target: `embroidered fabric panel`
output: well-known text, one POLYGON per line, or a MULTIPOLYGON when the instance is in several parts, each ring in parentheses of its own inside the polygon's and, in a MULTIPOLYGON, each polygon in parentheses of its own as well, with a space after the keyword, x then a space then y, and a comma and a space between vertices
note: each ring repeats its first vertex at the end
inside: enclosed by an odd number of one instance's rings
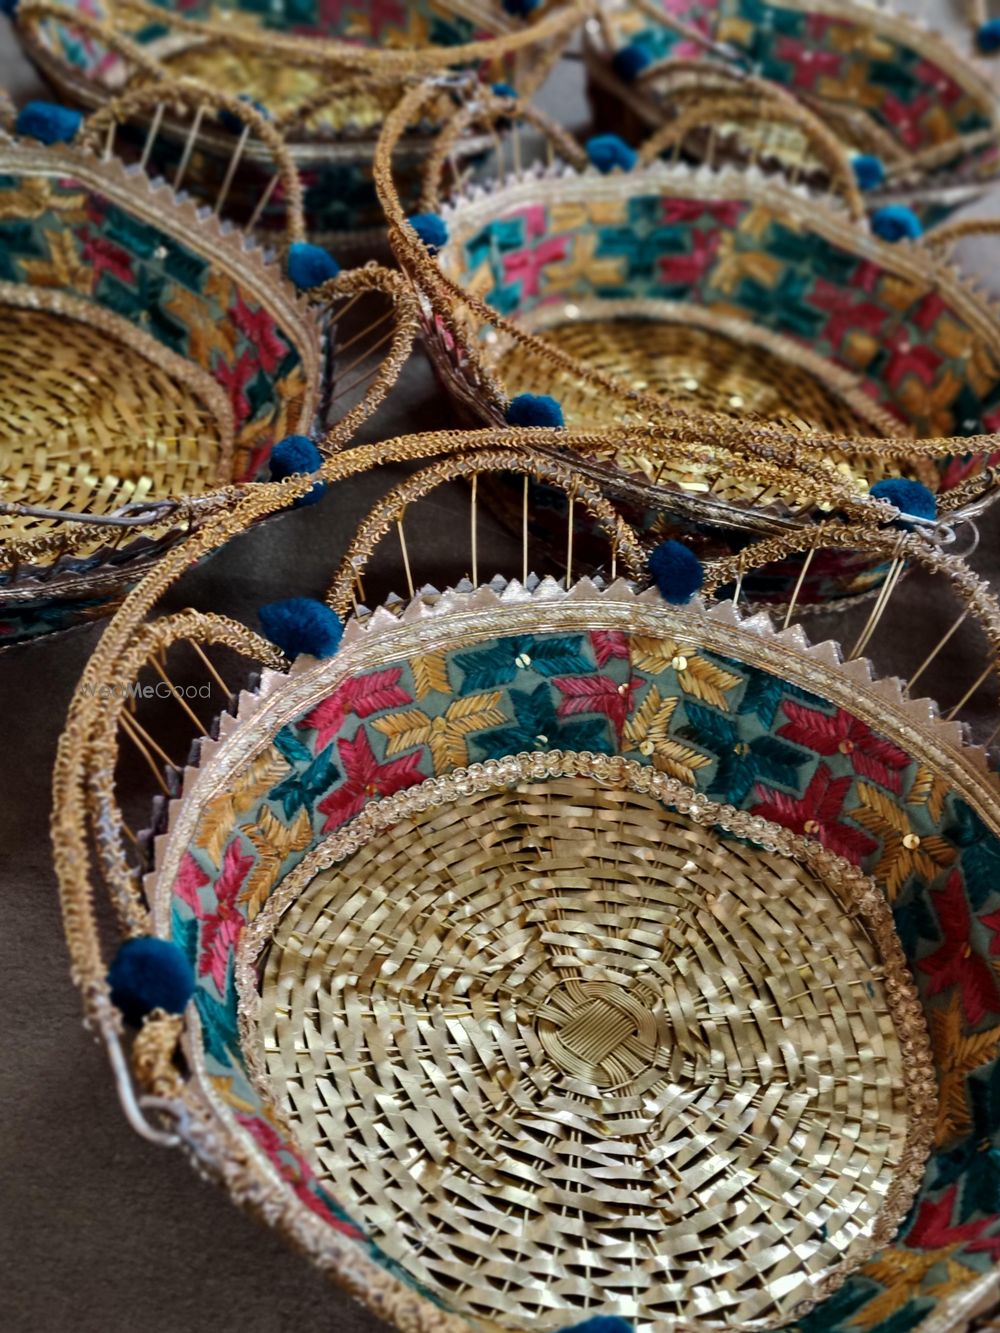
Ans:
POLYGON ((243 285, 173 235, 135 217, 114 202, 72 179, 0 175, 0 281, 36 286, 86 300, 125 320, 169 349, 208 371, 230 398, 236 430, 236 480, 256 476, 274 441, 288 433, 288 424, 306 394, 300 355, 275 319, 243 285))
POLYGON ((859 377, 870 396, 914 428, 919 436, 972 435, 1000 428, 1000 365, 969 319, 934 290, 905 279, 799 222, 749 201, 624 195, 614 199, 557 200, 512 210, 443 253, 442 266, 465 287, 480 293, 499 313, 515 319, 539 308, 580 299, 681 301, 749 321, 791 339, 859 377))
MULTIPOLYGON (((914 153, 992 126, 988 107, 983 98, 910 43, 904 30, 890 34, 849 15, 800 10, 758 0, 713 0, 692 4, 690 0, 661 0, 663 11, 717 42, 725 43, 744 57, 740 64, 802 96, 856 112, 860 107, 907 152, 914 153)), ((650 24, 638 9, 621 21, 629 39, 644 48, 652 59, 700 57, 703 53, 694 42, 658 24, 650 24)), ((971 162, 985 161, 994 150, 988 146, 971 153, 971 162)), ((954 171, 954 160, 939 170, 954 171)))
POLYGON ((463 764, 519 751, 556 748, 615 753, 650 764, 719 800, 812 836, 877 878, 889 900, 927 1012, 942 1091, 937 1140, 920 1196, 896 1243, 858 1271, 839 1292, 800 1324, 811 1333, 862 1328, 894 1333, 911 1328, 936 1301, 1000 1259, 1000 972, 1000 842, 940 777, 849 712, 757 668, 665 639, 604 632, 521 635, 413 657, 348 680, 274 739, 205 809, 174 886, 173 935, 195 965, 208 1071, 248 1128, 307 1204, 349 1234, 360 1234, 268 1119, 241 1065, 232 962, 242 931, 288 872, 318 841, 357 815, 370 802, 463 764))

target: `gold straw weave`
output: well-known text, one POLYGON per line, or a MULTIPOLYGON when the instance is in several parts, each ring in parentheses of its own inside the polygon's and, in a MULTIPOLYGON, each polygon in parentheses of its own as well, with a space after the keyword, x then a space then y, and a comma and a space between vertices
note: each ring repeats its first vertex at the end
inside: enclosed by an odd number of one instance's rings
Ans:
MULTIPOLYGON (((132 502, 206 493, 225 480, 232 440, 231 423, 218 418, 193 382, 193 367, 186 365, 183 377, 156 363, 113 335, 52 311, 2 307, 0 326, 0 499, 54 509, 103 515, 132 502)), ((4 537, 36 536, 60 526, 58 520, 13 514, 0 522, 4 537)), ((76 552, 83 555, 104 544, 99 536, 76 552)))
MULTIPOLYGON (((293 873, 251 931, 256 951, 274 931, 262 978, 256 1041, 267 1076, 321 1177, 385 1252, 456 1311, 503 1328, 562 1328, 574 1308, 619 1309, 644 1333, 676 1320, 699 1327, 766 1327, 815 1299, 896 1227, 912 1195, 933 1112, 926 1034, 884 899, 863 875, 829 853, 792 856, 721 835, 636 789, 646 771, 616 787, 582 776, 477 792, 461 773, 393 798, 393 822, 346 858, 336 835, 293 873)), ((750 832, 748 817, 720 810, 721 825, 750 832)), ((501 762, 532 771, 528 755, 501 762)))

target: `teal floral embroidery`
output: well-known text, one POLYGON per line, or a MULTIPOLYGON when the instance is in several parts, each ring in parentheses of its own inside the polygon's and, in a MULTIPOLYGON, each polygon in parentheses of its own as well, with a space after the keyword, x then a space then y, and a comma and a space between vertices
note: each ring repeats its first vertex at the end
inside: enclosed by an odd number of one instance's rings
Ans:
POLYGON ((718 661, 729 671, 746 676, 746 684, 739 706, 740 715, 754 715, 766 729, 773 725, 779 707, 787 697, 804 702, 818 710, 830 710, 831 706, 815 696, 774 676, 762 671, 747 671, 745 664, 719 656, 718 661))
POLYGON ((688 723, 679 730, 679 736, 716 755, 719 763, 708 788, 708 794, 731 804, 741 805, 757 782, 797 791, 800 783, 799 770, 813 758, 808 752, 770 735, 743 735, 737 718, 687 700, 684 705, 688 723))
POLYGON ((964 877, 969 900, 974 910, 978 911, 985 906, 991 894, 1000 891, 1000 846, 977 814, 962 802, 955 802, 954 824, 941 830, 963 850, 962 859, 964 877))
POLYGON ((197 988, 194 997, 202 1027, 204 1045, 208 1056, 218 1064, 225 1067, 241 1064, 242 1060, 237 1034, 237 1011, 235 989, 230 975, 224 999, 221 1003, 202 987, 197 988))
POLYGON ((933 1188, 945 1187, 960 1181, 959 1200, 959 1221, 964 1222, 978 1213, 995 1214, 1000 1208, 1000 1060, 994 1060, 991 1065, 970 1075, 966 1086, 972 1117, 972 1128, 960 1148, 950 1152, 937 1154, 933 1161, 936 1172, 933 1188))
POLYGON ((893 910, 896 928, 903 948, 908 958, 916 958, 923 942, 936 942, 939 937, 935 918, 927 896, 928 890, 926 885, 918 885, 916 881, 911 879, 893 910))
POLYGON ((176 945, 181 948, 193 967, 197 966, 199 943, 199 926, 196 917, 186 917, 181 913, 179 905, 176 901, 171 908, 171 938, 176 945))
POLYGON ((341 776, 339 768, 332 761, 332 747, 328 747, 314 758, 307 745, 297 738, 290 727, 284 727, 275 740, 276 747, 293 766, 293 771, 272 790, 271 797, 280 804, 286 820, 293 818, 301 808, 312 809, 320 796, 332 786, 341 776))
POLYGON ((852 1318, 881 1289, 873 1280, 855 1277, 851 1282, 842 1287, 826 1300, 803 1317, 796 1327, 803 1333, 831 1333, 846 1326, 852 1318))
POLYGON ((514 689, 510 689, 510 701, 517 720, 514 724, 482 733, 471 739, 471 744, 480 754, 480 758, 498 758, 509 754, 535 750, 568 749, 613 753, 612 728, 606 716, 568 721, 558 718, 549 686, 543 682, 531 692, 514 689))
POLYGON ((544 637, 520 636, 500 639, 486 648, 456 655, 455 662, 464 675, 460 693, 465 695, 495 688, 512 682, 520 672, 532 671, 546 677, 593 671, 593 662, 584 654, 582 635, 544 637))

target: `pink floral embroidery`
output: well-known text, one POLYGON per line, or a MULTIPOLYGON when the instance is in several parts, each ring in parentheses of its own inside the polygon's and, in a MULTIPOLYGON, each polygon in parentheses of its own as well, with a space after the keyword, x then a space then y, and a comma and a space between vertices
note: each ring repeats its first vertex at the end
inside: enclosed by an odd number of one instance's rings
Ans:
POLYGON ((791 82, 794 87, 813 91, 821 79, 838 76, 841 68, 842 58, 841 53, 819 50, 810 41, 804 44, 796 38, 781 38, 776 45, 777 58, 791 65, 793 70, 791 82))
POLYGON ((569 244, 569 237, 552 237, 533 249, 520 251, 503 256, 504 281, 508 283, 520 282, 523 296, 534 296, 539 294, 540 279, 545 266, 549 263, 566 260, 569 244))
POLYGON ((406 689, 399 685, 402 668, 396 667, 374 672, 346 681, 307 715, 302 721, 301 726, 314 728, 317 732, 316 748, 321 750, 339 730, 345 718, 350 714, 366 718, 381 710, 411 704, 413 699, 406 689))
POLYGON ((689 253, 677 255, 664 255, 659 258, 660 280, 665 284, 677 284, 694 285, 700 280, 713 261, 718 247, 720 236, 718 232, 696 231, 691 233, 693 250, 689 253))
POLYGON ((214 370, 215 377, 229 395, 235 417, 238 423, 243 424, 250 415, 250 404, 245 391, 247 385, 257 372, 259 365, 253 352, 246 350, 232 367, 220 362, 214 370))
POLYGON ((186 853, 182 861, 174 887, 174 894, 190 907, 196 916, 201 916, 202 908, 199 890, 209 883, 210 876, 204 872, 190 853, 186 853))
POLYGON ((241 293, 237 291, 235 305, 229 310, 234 323, 251 343, 256 351, 260 367, 268 374, 272 373, 287 353, 288 347, 278 335, 272 316, 262 308, 252 309, 246 304, 241 293))
POLYGON ((376 758, 363 726, 353 739, 341 738, 336 747, 347 780, 318 804, 318 811, 326 816, 324 832, 336 828, 361 811, 369 798, 376 796, 388 796, 407 787, 418 784, 425 776, 420 770, 422 750, 380 764, 376 758))
POLYGON ((236 904, 244 881, 254 863, 254 855, 242 852, 238 836, 227 846, 220 875, 215 885, 216 910, 210 913, 196 912, 202 920, 201 951, 198 964, 198 975, 210 975, 221 996, 225 994, 227 973, 233 949, 245 925, 244 919, 236 904))
POLYGON ((592 631, 590 635, 591 641, 598 664, 603 667, 611 658, 629 659, 630 652, 628 636, 622 631, 592 631))

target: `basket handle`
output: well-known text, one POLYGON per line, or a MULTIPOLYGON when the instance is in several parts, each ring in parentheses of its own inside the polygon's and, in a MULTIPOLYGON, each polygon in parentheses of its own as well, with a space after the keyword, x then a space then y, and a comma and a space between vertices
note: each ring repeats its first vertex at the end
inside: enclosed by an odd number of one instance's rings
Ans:
MULTIPOLYGON (((327 379, 334 404, 341 393, 368 380, 362 399, 326 430, 320 444, 328 452, 339 451, 348 445, 364 421, 371 417, 385 399, 410 356, 421 327, 420 298, 402 273, 370 261, 359 268, 342 270, 337 276, 318 289, 314 299, 323 303, 320 308, 335 321, 356 301, 370 293, 381 293, 390 301, 392 326, 389 335, 381 334, 373 345, 366 347, 354 341, 363 334, 356 334, 343 347, 351 356, 348 367, 331 367, 327 379), (387 343, 374 374, 365 369, 346 387, 339 383, 340 375, 352 375, 360 363, 370 363, 372 355, 387 343)), ((378 332, 385 320, 385 315, 368 327, 371 334, 378 332)), ((332 330, 328 336, 328 348, 335 357, 337 349, 332 330)), ((329 417, 331 404, 327 404, 320 417, 329 417)))
POLYGON ((452 67, 490 62, 560 38, 565 41, 594 7, 594 0, 564 0, 538 19, 495 37, 449 46, 430 46, 422 48, 366 47, 327 37, 320 44, 315 38, 283 35, 269 30, 235 32, 222 23, 164 12, 162 7, 147 0, 119 0, 118 7, 160 24, 168 23, 176 31, 222 40, 231 50, 251 50, 267 56, 288 58, 298 64, 330 70, 365 70, 377 66, 394 76, 431 73, 452 67))
POLYGON ((1000 234, 1000 218, 983 218, 955 222, 934 229, 923 236, 921 242, 925 248, 934 251, 948 250, 959 241, 970 236, 987 236, 1000 234))
POLYGON ((950 553, 942 547, 933 526, 907 531, 873 528, 870 523, 843 523, 826 521, 807 528, 777 534, 745 547, 738 555, 729 555, 705 562, 704 596, 710 598, 721 588, 745 578, 747 573, 792 556, 830 549, 871 551, 887 560, 912 561, 934 574, 940 574, 954 586, 987 639, 993 660, 993 669, 1000 672, 1000 608, 987 582, 971 569, 965 557, 950 553))
POLYGON ((861 221, 865 215, 865 205, 849 161, 841 143, 816 114, 781 88, 751 77, 733 78, 734 89, 712 101, 702 101, 681 111, 675 118, 663 125, 639 148, 639 166, 651 165, 666 149, 680 150, 685 138, 695 130, 716 125, 726 117, 749 118, 759 123, 768 122, 789 124, 801 131, 841 194, 852 220, 861 221))
MULTIPOLYGON (((498 156, 501 150, 496 122, 507 119, 527 122, 539 132, 547 144, 550 154, 557 153, 578 170, 585 170, 588 160, 585 152, 572 136, 537 107, 519 98, 505 98, 484 87, 476 86, 472 97, 458 106, 435 136, 423 170, 421 207, 428 211, 438 211, 442 201, 442 186, 445 169, 454 158, 466 133, 478 127, 488 130, 496 137, 498 156)), ((516 126, 510 133, 517 135, 516 126)))
POLYGON ((11 135, 16 117, 16 112, 13 101, 5 88, 0 85, 0 133, 6 139, 11 135))
MULTIPOLYGON (((620 557, 630 578, 641 579, 647 562, 644 550, 634 530, 627 524, 597 487, 580 476, 569 464, 541 452, 517 438, 527 433, 510 431, 510 439, 516 442, 505 446, 502 442, 465 453, 451 454, 429 467, 415 473, 387 493, 369 513, 350 545, 327 593, 327 603, 343 618, 357 605, 353 589, 382 538, 397 524, 402 534, 402 516, 408 506, 430 494, 439 486, 458 479, 476 479, 480 474, 510 472, 555 486, 574 501, 579 501, 609 542, 616 557, 620 557)), ((407 556, 405 561, 411 596, 415 595, 419 580, 415 584, 407 556)))
MULTIPOLYGON (((242 129, 236 141, 229 169, 223 179, 215 207, 221 208, 245 142, 252 133, 270 150, 283 191, 286 241, 291 244, 305 239, 302 184, 285 140, 274 124, 251 103, 192 79, 160 79, 154 84, 133 87, 104 105, 87 119, 81 137, 81 145, 110 156, 117 126, 127 120, 153 113, 142 158, 144 166, 165 109, 182 109, 192 114, 192 121, 174 183, 174 189, 179 188, 207 110, 225 112, 238 120, 242 129)), ((258 216, 266 199, 266 193, 257 209, 258 216)))

